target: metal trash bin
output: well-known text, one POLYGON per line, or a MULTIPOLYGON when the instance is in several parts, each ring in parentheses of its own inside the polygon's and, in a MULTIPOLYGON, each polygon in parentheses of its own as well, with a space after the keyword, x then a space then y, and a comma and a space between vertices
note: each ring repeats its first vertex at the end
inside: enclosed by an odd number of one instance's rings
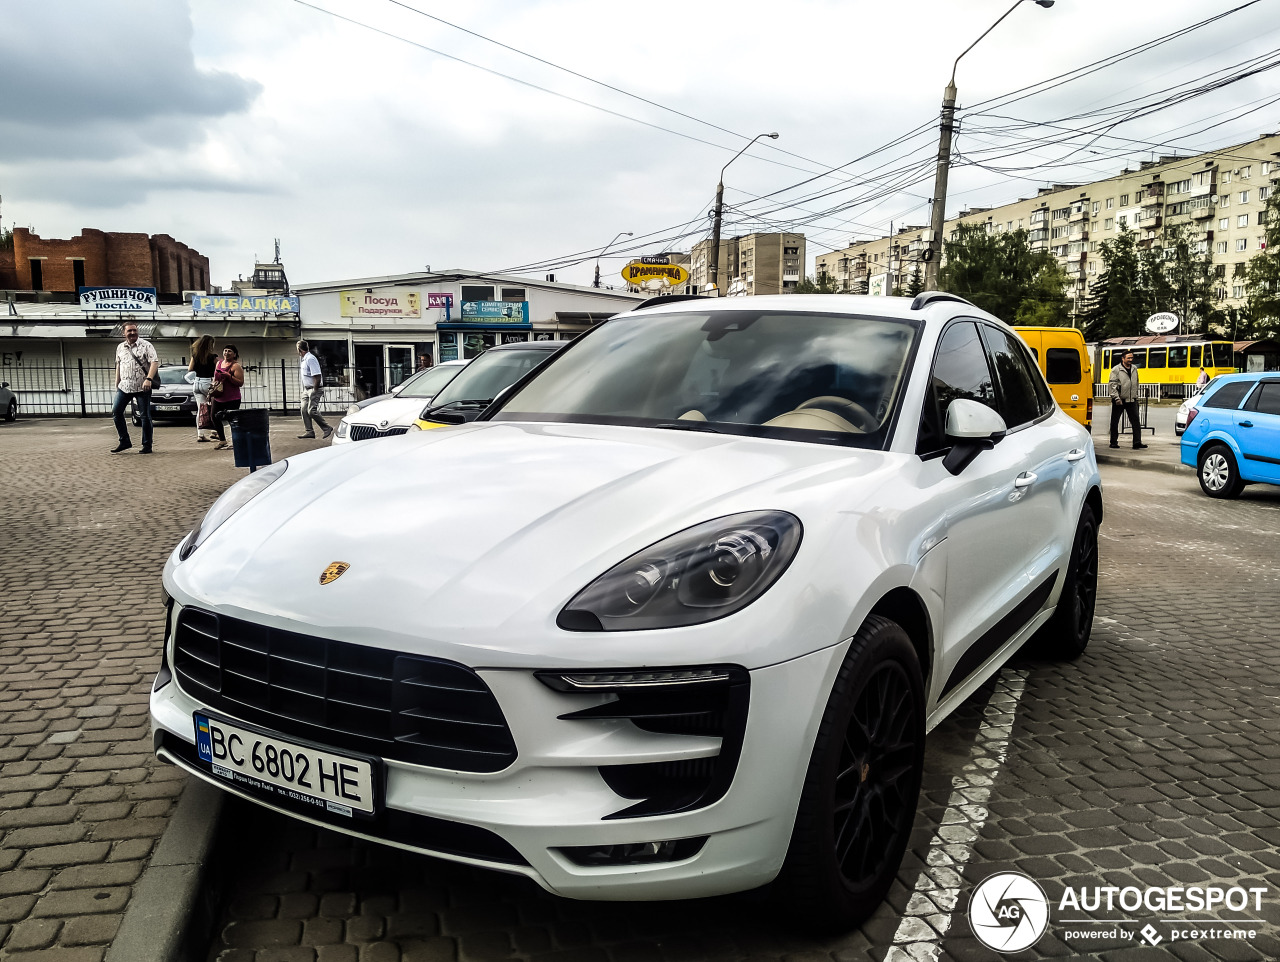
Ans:
POLYGON ((265 409, 250 409, 236 411, 230 418, 232 433, 232 442, 235 466, 254 470, 259 466, 266 466, 272 464, 269 436, 269 412, 265 409))

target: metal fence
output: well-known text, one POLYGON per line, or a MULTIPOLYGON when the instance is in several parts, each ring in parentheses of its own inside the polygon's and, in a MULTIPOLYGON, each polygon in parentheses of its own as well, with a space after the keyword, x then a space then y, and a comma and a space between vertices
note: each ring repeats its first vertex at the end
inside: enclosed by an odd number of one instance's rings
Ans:
MULTIPOLYGON (((92 416, 109 415, 116 395, 115 366, 75 359, 63 364, 38 360, 0 367, 0 381, 6 382, 17 395, 20 416, 92 416)), ((262 408, 281 413, 298 413, 302 393, 296 361, 282 361, 278 364, 245 365, 245 382, 241 389, 243 408, 262 408)), ((342 414, 358 397, 351 385, 357 383, 354 369, 348 368, 342 377, 329 372, 327 379, 346 383, 326 384, 321 407, 325 413, 342 414)), ((382 384, 392 384, 398 371, 384 370, 382 384)), ((180 364, 185 367, 187 362, 161 358, 160 365, 180 364)), ((370 371, 361 368, 361 373, 368 377, 370 371)))
MULTIPOLYGON (((1195 393, 1195 384, 1147 384, 1139 383, 1139 397, 1149 400, 1171 399, 1184 400, 1195 393)), ((1109 398, 1109 384, 1105 382, 1094 384, 1094 400, 1109 398)))

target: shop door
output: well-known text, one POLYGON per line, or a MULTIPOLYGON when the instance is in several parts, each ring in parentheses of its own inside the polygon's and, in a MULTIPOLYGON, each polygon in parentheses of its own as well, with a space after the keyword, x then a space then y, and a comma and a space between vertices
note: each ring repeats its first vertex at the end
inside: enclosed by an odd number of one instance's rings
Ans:
POLYGON ((357 401, 385 393, 384 358, 383 345, 355 343, 354 348, 354 391, 357 401))
POLYGON ((415 371, 415 362, 413 345, 384 345, 384 365, 386 373, 386 379, 385 390, 390 390, 398 385, 415 371))

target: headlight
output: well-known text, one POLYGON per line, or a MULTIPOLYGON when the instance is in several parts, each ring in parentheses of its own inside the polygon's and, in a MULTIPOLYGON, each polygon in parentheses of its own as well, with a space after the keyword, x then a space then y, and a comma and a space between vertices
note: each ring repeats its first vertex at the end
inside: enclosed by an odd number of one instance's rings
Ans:
POLYGON ((716 620, 744 608, 766 591, 787 568, 800 544, 802 527, 798 518, 782 511, 754 511, 715 519, 684 530, 637 553, 602 575, 570 601, 557 618, 559 628, 576 631, 615 631, 679 627, 716 620))
POLYGON ((346 413, 348 417, 349 416, 358 413, 360 410, 359 404, 353 403, 349 407, 346 413))
POLYGON ((343 439, 348 437, 350 430, 350 426, 347 420, 344 417, 340 422, 335 433, 336 438, 343 439))
POLYGON ((226 490, 214 503, 203 518, 190 533, 182 544, 179 554, 180 559, 184 560, 210 536, 214 531, 258 494, 284 474, 288 463, 286 459, 253 472, 226 490))

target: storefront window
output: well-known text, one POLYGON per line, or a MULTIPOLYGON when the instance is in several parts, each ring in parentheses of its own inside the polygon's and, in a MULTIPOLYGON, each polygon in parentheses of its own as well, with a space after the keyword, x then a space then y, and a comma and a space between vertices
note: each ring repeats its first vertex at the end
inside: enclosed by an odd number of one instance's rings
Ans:
POLYGON ((323 383, 327 386, 348 387, 349 379, 349 366, 348 345, 346 340, 310 340, 309 345, 310 349, 320 363, 323 376, 323 383))

